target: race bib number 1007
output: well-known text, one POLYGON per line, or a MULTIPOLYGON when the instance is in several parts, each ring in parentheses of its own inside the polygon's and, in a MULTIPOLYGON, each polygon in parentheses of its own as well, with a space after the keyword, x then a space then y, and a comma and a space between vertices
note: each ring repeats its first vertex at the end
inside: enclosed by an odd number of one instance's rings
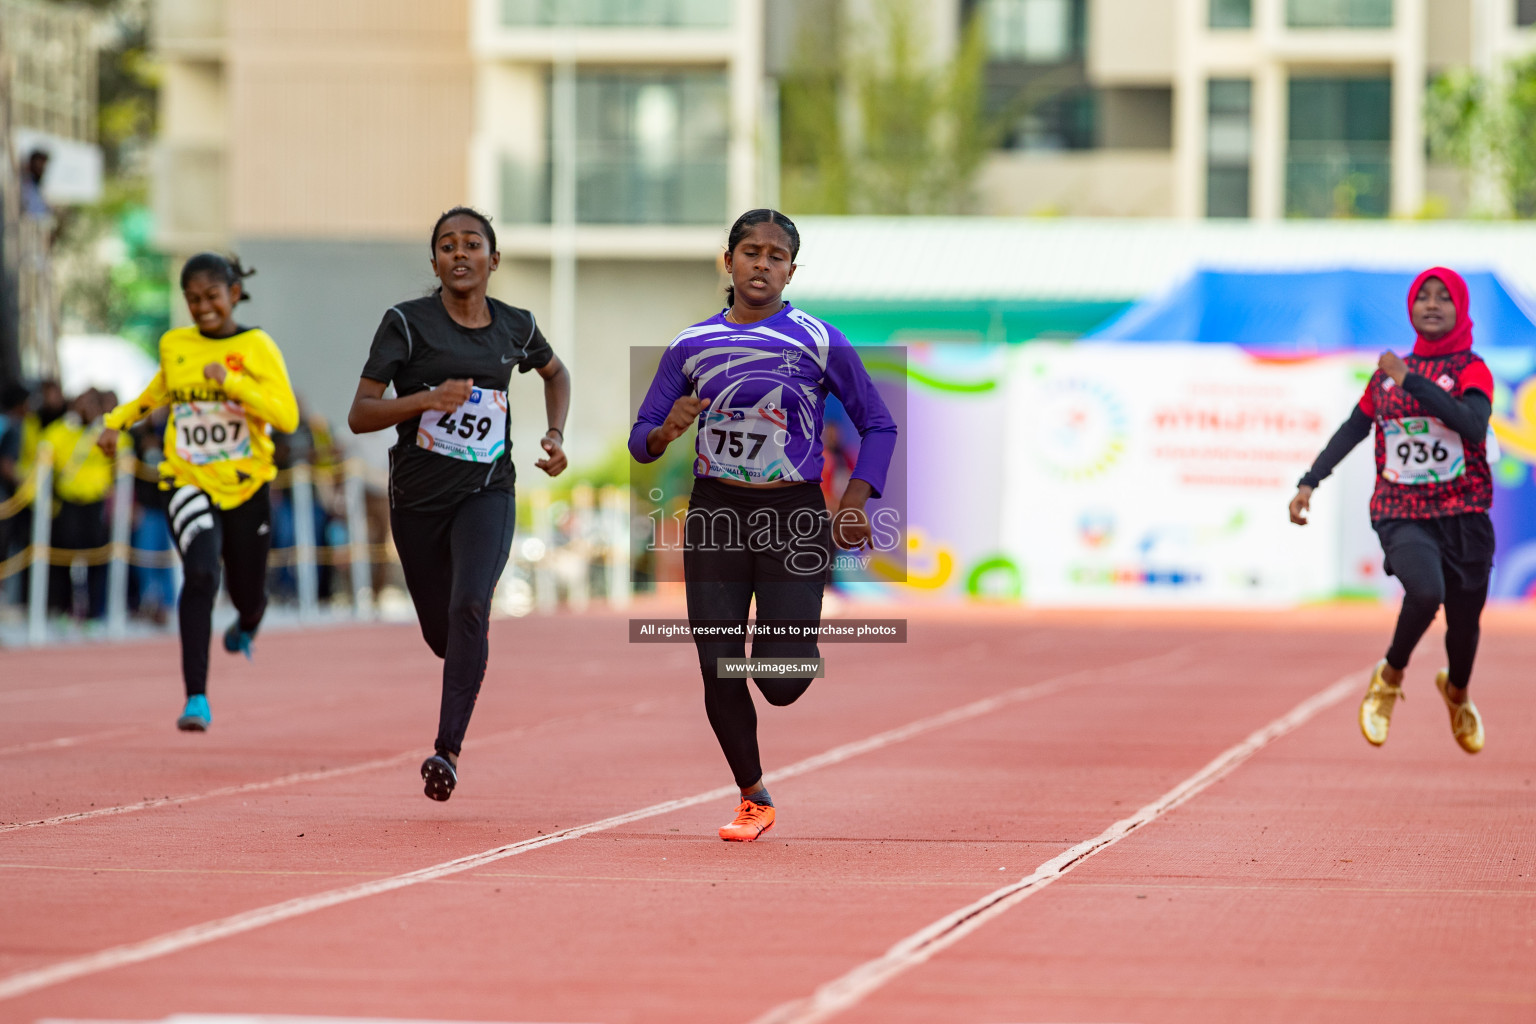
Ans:
POLYGON ((196 401, 175 404, 173 411, 173 425, 175 433, 175 452, 178 457, 194 466, 250 457, 252 452, 248 425, 243 408, 237 402, 196 401))
POLYGON ((420 417, 417 440, 418 446, 440 454, 470 462, 490 463, 505 451, 508 411, 507 392, 475 388, 469 399, 453 411, 446 413, 430 411, 420 417))
POLYGON ((1412 417, 1384 422, 1385 460, 1381 475, 1389 482, 1408 485, 1426 485, 1460 478, 1465 472, 1465 455, 1461 436, 1434 417, 1412 417))

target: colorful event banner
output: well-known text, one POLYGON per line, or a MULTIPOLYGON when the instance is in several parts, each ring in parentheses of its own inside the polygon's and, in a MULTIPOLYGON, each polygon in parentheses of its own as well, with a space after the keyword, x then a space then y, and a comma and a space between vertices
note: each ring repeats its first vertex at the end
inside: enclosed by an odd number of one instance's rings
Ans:
MULTIPOLYGON (((861 351, 876 380, 906 379, 908 456, 901 470, 908 506, 905 581, 896 585, 844 584, 862 598, 964 597, 1052 606, 1280 606, 1317 600, 1393 598, 1401 591, 1383 572, 1381 552, 1367 514, 1374 473, 1371 441, 1362 442, 1315 494, 1308 527, 1290 525, 1286 509, 1297 480, 1357 401, 1377 359, 1371 352, 1269 357, 1229 345, 1097 342, 996 344, 908 343, 905 362, 883 359, 878 346, 861 351)), ((1490 593, 1494 600, 1530 599, 1536 588, 1536 353, 1506 348, 1484 354, 1497 381, 1492 425, 1498 551, 1490 593)), ((898 567, 875 559, 876 576, 898 581, 898 567)))
POLYGON ((1290 524, 1286 510, 1298 479, 1358 397, 1358 357, 1262 359, 1225 345, 1034 344, 1015 351, 1006 379, 1006 420, 998 448, 1007 466, 1002 497, 1001 547, 1023 570, 1026 594, 1033 603, 1059 605, 1185 604, 1241 606, 1291 604, 1340 591, 1345 519, 1365 517, 1364 497, 1349 485, 1361 458, 1320 492, 1308 527, 1290 524))
POLYGON ((913 344, 907 347, 910 486, 906 596, 923 593, 1061 606, 1258 606, 1391 593, 1366 510, 1373 477, 1369 445, 1361 445, 1318 493, 1310 526, 1290 525, 1285 509, 1300 476, 1357 399, 1374 361, 1364 354, 1268 359, 1225 345, 1079 343, 1002 345, 913 344))

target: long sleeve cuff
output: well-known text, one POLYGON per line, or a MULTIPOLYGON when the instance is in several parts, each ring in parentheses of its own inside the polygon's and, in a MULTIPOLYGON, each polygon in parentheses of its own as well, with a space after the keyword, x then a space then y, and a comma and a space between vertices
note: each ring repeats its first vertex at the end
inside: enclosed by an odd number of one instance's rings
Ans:
POLYGON ((640 421, 633 425, 628 441, 628 448, 635 461, 642 464, 647 464, 657 461, 661 456, 650 454, 647 448, 648 433, 658 425, 640 421))
POLYGON ((862 436, 857 463, 852 473, 852 478, 864 480, 870 485, 874 497, 880 497, 884 489, 890 463, 894 454, 898 436, 895 428, 870 431, 862 436))

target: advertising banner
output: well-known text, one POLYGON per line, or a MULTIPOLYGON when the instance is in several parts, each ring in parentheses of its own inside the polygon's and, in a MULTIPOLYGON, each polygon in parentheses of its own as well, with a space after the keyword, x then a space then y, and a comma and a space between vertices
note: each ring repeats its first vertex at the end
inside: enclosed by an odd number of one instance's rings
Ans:
MULTIPOLYGON (((1296 482, 1359 396, 1362 356, 1262 359, 1234 347, 1210 345, 1081 343, 1031 345, 1015 350, 1006 382, 1006 418, 995 429, 977 428, 971 442, 992 451, 1003 478, 1001 546, 1022 571, 1024 600, 1039 605, 1115 606, 1120 605, 1277 606, 1338 595, 1346 563, 1344 515, 1363 520, 1370 471, 1367 445, 1356 449, 1349 472, 1329 480, 1305 529, 1289 524, 1286 508, 1296 482), (1348 485, 1364 469, 1364 487, 1348 485)), ((1349 545, 1369 544, 1368 532, 1349 545)))

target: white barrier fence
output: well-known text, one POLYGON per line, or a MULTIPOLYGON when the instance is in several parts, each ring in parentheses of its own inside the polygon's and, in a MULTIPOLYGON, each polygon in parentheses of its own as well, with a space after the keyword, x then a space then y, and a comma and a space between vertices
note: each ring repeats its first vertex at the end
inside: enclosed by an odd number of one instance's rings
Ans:
MULTIPOLYGON (((381 592, 397 588, 398 560, 386 526, 376 525, 371 538, 368 511, 368 469, 356 459, 335 467, 316 467, 300 462, 274 480, 274 499, 286 494, 292 523, 292 544, 272 549, 268 567, 293 571, 297 618, 301 623, 344 618, 367 620, 381 615, 381 592), (318 484, 325 485, 325 505, 344 526, 345 539, 316 536, 318 484), (320 600, 320 567, 347 572, 347 587, 332 585, 334 597, 326 606, 320 600)), ((561 523, 557 524, 549 491, 534 491, 527 497, 533 525, 518 532, 495 599, 498 612, 516 615, 557 610, 562 601, 577 611, 588 608, 596 598, 618 609, 631 602, 629 493, 624 487, 576 485, 561 523)), ((128 633, 131 567, 180 570, 175 551, 135 549, 132 544, 135 475, 147 478, 155 471, 125 452, 117 461, 115 481, 107 503, 111 540, 100 548, 72 549, 53 547, 53 516, 32 515, 28 546, 0 563, 0 584, 25 571, 29 576, 25 594, 27 643, 40 646, 62 637, 49 625, 49 570, 67 566, 72 574, 106 566, 105 634, 115 639, 128 633)), ((55 500, 52 450, 40 444, 34 472, 17 496, 0 504, 0 520, 14 517, 27 509, 53 509, 55 500)))

